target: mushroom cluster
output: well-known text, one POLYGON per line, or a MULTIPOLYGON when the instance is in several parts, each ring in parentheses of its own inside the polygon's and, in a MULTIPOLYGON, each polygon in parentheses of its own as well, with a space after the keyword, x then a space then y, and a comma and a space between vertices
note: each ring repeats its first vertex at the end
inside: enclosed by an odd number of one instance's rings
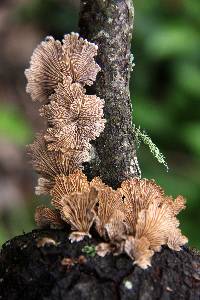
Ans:
POLYGON ((163 190, 152 180, 132 178, 121 183, 121 187, 116 190, 104 184, 100 177, 95 177, 90 183, 84 173, 83 163, 89 161, 91 146, 90 141, 96 139, 104 129, 105 123, 103 116, 104 100, 94 95, 86 95, 85 85, 93 85, 100 68, 93 58, 97 55, 98 46, 93 43, 88 42, 75 33, 64 35, 62 43, 49 36, 34 50, 30 63, 30 68, 25 71, 27 79, 27 91, 31 96, 32 100, 41 102, 39 113, 47 121, 47 130, 38 134, 33 144, 28 146, 28 150, 32 158, 33 167, 39 175, 38 183, 35 190, 37 195, 46 194, 51 196, 51 208, 42 206, 36 208, 35 219, 38 227, 63 227, 67 222, 71 227, 71 233, 69 237, 72 242, 81 240, 86 236, 91 237, 91 227, 93 226, 103 241, 96 246, 97 255, 103 256, 108 253, 119 254, 125 252, 133 259, 134 263, 145 269, 151 264, 151 258, 155 252, 160 251, 162 245, 166 245, 170 248, 177 251, 181 250, 181 246, 187 243, 187 238, 181 234, 176 216, 185 206, 185 199, 179 195, 175 200, 165 195, 163 190))

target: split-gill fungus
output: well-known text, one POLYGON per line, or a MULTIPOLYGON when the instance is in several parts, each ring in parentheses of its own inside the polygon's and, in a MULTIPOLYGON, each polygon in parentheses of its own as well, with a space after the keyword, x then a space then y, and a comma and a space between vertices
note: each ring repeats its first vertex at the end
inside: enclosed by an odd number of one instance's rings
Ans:
POLYGON ((34 168, 39 175, 38 184, 36 188, 36 195, 46 194, 50 195, 52 208, 42 206, 36 209, 35 218, 38 227, 61 227, 67 223, 71 226, 71 233, 69 237, 72 242, 79 241, 86 236, 91 237, 91 228, 93 224, 102 241, 96 247, 96 252, 101 256, 111 253, 117 255, 124 252, 138 265, 144 269, 151 265, 151 258, 155 252, 160 251, 162 245, 166 245, 170 248, 177 251, 181 250, 181 246, 187 243, 187 238, 181 234, 176 216, 185 206, 185 199, 179 195, 175 200, 165 195, 164 191, 152 180, 132 178, 121 183, 121 187, 115 190, 104 184, 100 178, 96 177, 90 183, 84 173, 83 163, 90 159, 90 142, 98 137, 104 129, 106 122, 103 115, 104 100, 99 98, 95 95, 86 95, 85 85, 93 85, 100 68, 93 58, 97 55, 98 46, 93 43, 88 42, 75 33, 64 35, 62 43, 49 36, 34 50, 30 63, 30 68, 25 73, 28 81, 27 90, 33 101, 39 101, 42 105, 39 111, 41 116, 46 119, 48 126, 47 130, 38 134, 33 144, 28 146, 34 168))

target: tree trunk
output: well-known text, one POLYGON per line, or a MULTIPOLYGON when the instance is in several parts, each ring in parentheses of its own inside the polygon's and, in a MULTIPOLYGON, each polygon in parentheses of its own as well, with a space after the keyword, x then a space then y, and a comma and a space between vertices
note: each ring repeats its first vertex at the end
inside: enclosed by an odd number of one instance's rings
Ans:
POLYGON ((104 112, 107 123, 104 131, 97 140, 93 143, 95 150, 95 157, 88 167, 87 172, 92 177, 100 175, 104 182, 113 187, 117 187, 124 180, 130 177, 139 176, 140 172, 137 160, 134 142, 134 136, 132 122, 132 113, 129 89, 129 82, 132 65, 131 58, 131 44, 133 25, 134 12, 132 4, 132 0, 81 0, 80 20, 79 24, 81 36, 97 44, 99 48, 98 53, 97 61, 101 68, 101 70, 95 84, 92 88, 92 92, 105 100, 104 112))

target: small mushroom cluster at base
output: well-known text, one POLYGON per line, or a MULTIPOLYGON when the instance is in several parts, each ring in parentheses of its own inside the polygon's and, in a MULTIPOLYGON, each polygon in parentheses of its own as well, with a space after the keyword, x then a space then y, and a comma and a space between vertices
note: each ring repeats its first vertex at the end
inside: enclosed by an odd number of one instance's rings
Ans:
POLYGON ((187 243, 187 238, 181 234, 176 216, 185 206, 185 199, 179 195, 175 200, 165 195, 163 190, 152 180, 133 178, 122 182, 121 187, 115 190, 103 183, 98 176, 89 182, 83 171, 83 163, 90 160, 91 145, 90 141, 96 139, 104 129, 105 123, 103 112, 104 100, 94 95, 86 95, 85 86, 93 83, 100 68, 96 63, 93 57, 97 55, 98 46, 81 38, 77 34, 73 33, 64 36, 62 43, 49 37, 36 48, 31 58, 30 67, 25 72, 28 81, 27 91, 31 96, 33 101, 38 101, 42 103, 39 113, 47 121, 47 130, 38 134, 34 143, 28 146, 34 168, 39 175, 38 184, 35 191, 37 195, 45 194, 51 197, 51 208, 43 206, 37 207, 35 215, 36 224, 41 227, 63 228, 67 222, 71 227, 71 233, 69 237, 72 242, 78 242, 86 236, 91 237, 91 228, 94 228, 103 241, 96 246, 97 255, 103 256, 110 252, 116 255, 126 253, 139 266, 145 269, 151 264, 151 258, 155 252, 161 251, 161 245, 166 245, 170 248, 177 251, 181 250, 181 246, 187 243))
POLYGON ((96 251, 101 257, 111 252, 117 255, 123 252, 127 253, 137 265, 144 269, 151 265, 151 258, 155 252, 159 252, 162 245, 166 245, 170 248, 177 251, 181 250, 181 246, 187 243, 187 238, 181 234, 176 216, 178 212, 185 208, 185 201, 183 197, 179 196, 174 200, 170 197, 165 196, 164 192, 154 181, 145 179, 134 178, 129 180, 124 181, 119 189, 112 192, 118 195, 113 206, 109 207, 109 199, 101 197, 102 190, 99 197, 99 208, 103 206, 107 220, 104 224, 105 217, 102 219, 102 215, 97 214, 97 230, 104 239, 108 238, 109 243, 102 242, 96 247, 96 251), (99 231, 99 218, 103 220, 101 229, 99 231))
POLYGON ((72 232, 69 236, 71 242, 82 240, 86 236, 91 237, 90 230, 93 224, 97 232, 103 241, 96 246, 96 253, 101 256, 111 253, 118 255, 124 252, 138 265, 144 269, 151 265, 151 259, 154 253, 160 251, 162 245, 166 245, 173 250, 180 251, 182 246, 187 242, 187 238, 181 234, 176 216, 181 210, 185 208, 185 201, 182 196, 178 196, 175 200, 165 195, 162 189, 151 180, 135 178, 127 180, 122 183, 121 187, 115 190, 105 185, 98 177, 89 182, 83 172, 79 170, 68 176, 58 176, 54 187, 51 192, 52 199, 51 204, 56 210, 56 215, 53 209, 51 214, 49 209, 45 208, 41 209, 40 207, 36 209, 36 222, 40 227, 47 226, 59 227, 65 222, 71 225, 72 232))

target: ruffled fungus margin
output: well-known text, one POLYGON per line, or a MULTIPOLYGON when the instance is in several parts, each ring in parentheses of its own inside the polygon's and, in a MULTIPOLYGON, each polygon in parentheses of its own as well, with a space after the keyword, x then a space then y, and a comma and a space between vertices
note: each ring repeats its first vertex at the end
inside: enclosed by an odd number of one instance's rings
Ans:
POLYGON ((89 182, 83 172, 83 163, 90 160, 90 141, 96 139, 104 129, 105 123, 103 112, 104 101, 96 96, 86 94, 85 85, 92 85, 100 69, 94 58, 97 54, 98 46, 81 38, 76 32, 64 36, 62 43, 49 36, 34 50, 30 63, 30 68, 24 72, 28 81, 26 91, 30 94, 33 101, 38 101, 42 103, 39 113, 47 121, 48 127, 46 131, 38 134, 33 144, 28 146, 28 151, 32 158, 33 167, 39 175, 38 184, 35 191, 37 195, 47 194, 52 197, 52 208, 40 206, 36 208, 35 219, 38 227, 63 227, 66 223, 70 224, 72 232, 69 236, 72 242, 81 240, 86 236, 91 237, 90 230, 93 225, 102 240, 96 247, 96 252, 101 256, 111 253, 117 255, 124 252, 139 266, 144 269, 151 265, 151 258, 155 252, 160 251, 163 244, 174 250, 181 251, 181 246, 187 243, 187 238, 181 234, 176 216, 185 206, 185 199, 179 195, 174 201, 172 197, 166 196, 163 191, 153 180, 134 178, 124 181, 119 189, 115 190, 105 185, 98 177, 89 182))

